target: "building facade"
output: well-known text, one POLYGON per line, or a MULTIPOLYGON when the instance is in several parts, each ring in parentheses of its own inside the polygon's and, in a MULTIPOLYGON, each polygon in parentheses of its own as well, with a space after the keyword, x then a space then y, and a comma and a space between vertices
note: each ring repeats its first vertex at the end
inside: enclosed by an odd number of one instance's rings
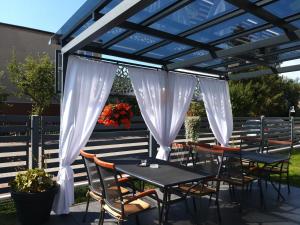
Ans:
MULTIPOLYGON (((0 23, 0 71, 4 71, 4 77, 1 81, 1 84, 6 87, 6 89, 9 94, 7 101, 9 106, 4 108, 0 110, 0 114, 28 114, 31 109, 31 102, 29 98, 23 97, 18 97, 13 94, 16 92, 16 87, 12 84, 10 82, 7 76, 7 72, 6 68, 12 56, 13 50, 15 53, 18 61, 22 61, 29 55, 36 56, 42 53, 47 53, 51 58, 54 62, 55 56, 55 51, 59 46, 50 45, 48 44, 49 40, 53 33, 29 28, 18 26, 8 24, 0 23)), ((47 111, 47 115, 57 115, 59 112, 59 108, 58 104, 53 104, 47 111)))

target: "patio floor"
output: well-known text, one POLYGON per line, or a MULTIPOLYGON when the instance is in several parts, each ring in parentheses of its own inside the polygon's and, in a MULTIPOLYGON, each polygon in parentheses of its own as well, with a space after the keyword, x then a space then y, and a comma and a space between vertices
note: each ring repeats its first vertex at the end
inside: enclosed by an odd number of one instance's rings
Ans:
MULTIPOLYGON (((287 189, 284 185, 282 194, 286 197, 286 201, 282 202, 276 200, 277 196, 270 184, 266 190, 264 186, 265 203, 267 208, 265 210, 260 207, 259 194, 258 190, 254 187, 258 185, 254 185, 252 192, 245 192, 245 201, 242 214, 239 211, 239 207, 237 203, 231 202, 226 186, 222 187, 220 202, 222 221, 222 225, 241 225, 245 224, 250 225, 300 225, 300 188, 292 188, 290 196, 287 193, 287 189)), ((208 206, 208 199, 203 198, 199 201, 197 201, 197 212, 196 214, 193 208, 192 201, 188 201, 189 210, 187 210, 184 202, 182 201, 172 205, 169 212, 168 224, 182 225, 197 224, 205 224, 209 225, 218 224, 216 207, 215 209, 213 202, 211 204, 209 209, 208 206)), ((44 225, 93 225, 98 224, 98 216, 99 206, 97 202, 91 202, 89 213, 85 224, 82 220, 86 204, 84 203, 73 206, 69 215, 63 216, 58 216, 52 215, 50 221, 44 225)), ((158 224, 157 215, 157 209, 155 208, 146 212, 140 216, 140 224, 143 225, 158 224)), ((115 224, 113 219, 106 215, 105 225, 115 224)), ((135 218, 133 217, 123 224, 128 225, 135 224, 135 218)), ((240 192, 236 190, 236 196, 238 197, 240 192)))

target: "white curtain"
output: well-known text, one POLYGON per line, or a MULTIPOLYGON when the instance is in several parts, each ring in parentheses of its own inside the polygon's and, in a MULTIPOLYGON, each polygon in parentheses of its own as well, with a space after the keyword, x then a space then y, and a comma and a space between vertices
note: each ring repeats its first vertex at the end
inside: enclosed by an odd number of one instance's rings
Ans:
POLYGON ((74 183, 73 172, 71 165, 77 157, 81 148, 85 146, 96 124, 98 116, 101 112, 108 97, 112 86, 117 67, 115 65, 88 60, 78 58, 78 57, 71 56, 68 60, 63 100, 61 107, 61 120, 59 146, 60 167, 58 173, 57 180, 60 185, 60 190, 55 199, 53 209, 58 214, 65 214, 69 213, 69 207, 74 201, 74 183))
POLYGON ((210 126, 215 137, 219 143, 223 146, 228 146, 229 140, 232 134, 233 128, 233 124, 232 111, 229 91, 228 82, 223 80, 219 80, 203 78, 199 78, 199 82, 202 93, 207 115, 210 126))
POLYGON ((174 73, 168 73, 164 71, 159 71, 149 70, 130 68, 129 74, 141 113, 148 128, 160 146, 158 153, 156 158, 166 160, 168 159, 170 149, 169 147, 176 137, 182 125, 191 100, 196 83, 196 79, 191 76, 185 76, 174 73))

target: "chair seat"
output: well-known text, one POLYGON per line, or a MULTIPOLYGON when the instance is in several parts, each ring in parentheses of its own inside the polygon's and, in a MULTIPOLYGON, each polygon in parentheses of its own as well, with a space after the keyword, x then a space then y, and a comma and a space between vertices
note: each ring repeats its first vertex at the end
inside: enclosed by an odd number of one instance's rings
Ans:
MULTIPOLYGON (((127 189, 121 186, 120 185, 120 190, 122 195, 130 193, 131 192, 127 189)), ((117 186, 113 186, 108 189, 112 191, 117 191, 117 186)))
MULTIPOLYGON (((144 201, 140 199, 138 199, 124 205, 124 210, 125 216, 127 216, 138 213, 150 208, 151 206, 151 205, 144 201)), ((105 204, 103 207, 107 212, 113 216, 113 217, 122 219, 122 216, 120 212, 118 212, 110 207, 109 205, 105 204)), ((121 209, 121 203, 119 202, 117 202, 112 206, 118 209, 121 209)), ((130 197, 123 197, 124 201, 126 201, 130 199, 130 197)))
POLYGON ((189 194, 200 196, 200 197, 203 196, 211 194, 216 193, 216 189, 203 185, 198 185, 194 187, 191 187, 195 184, 182 184, 181 186, 180 184, 178 188, 183 192, 186 193, 191 193, 189 194))
POLYGON ((257 179, 256 177, 248 176, 243 176, 243 178, 241 177, 229 176, 227 177, 221 177, 221 180, 231 184, 237 185, 241 185, 250 183, 257 179))
POLYGON ((287 173, 287 168, 282 168, 282 169, 279 167, 265 166, 267 167, 265 167, 259 169, 266 172, 275 173, 279 173, 277 174, 283 173, 287 173))

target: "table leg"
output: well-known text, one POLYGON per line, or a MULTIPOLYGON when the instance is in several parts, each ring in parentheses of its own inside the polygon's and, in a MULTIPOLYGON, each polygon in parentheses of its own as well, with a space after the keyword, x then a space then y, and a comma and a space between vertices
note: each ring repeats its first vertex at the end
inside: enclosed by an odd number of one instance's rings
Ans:
POLYGON ((275 184, 274 184, 272 180, 270 180, 270 182, 273 187, 278 194, 278 197, 279 195, 284 202, 285 200, 285 199, 283 195, 282 196, 280 189, 279 191, 279 187, 278 189, 275 184))
POLYGON ((161 210, 160 215, 160 219, 159 217, 160 224, 165 224, 166 220, 165 222, 166 217, 167 209, 168 191, 168 190, 166 187, 163 191, 163 198, 161 210))
MULTIPOLYGON (((279 196, 281 197, 284 202, 285 200, 285 198, 284 197, 281 193, 280 189, 276 187, 276 186, 273 182, 271 178, 270 173, 269 175, 267 171, 265 174, 265 179, 266 181, 270 181, 271 184, 275 191, 277 192, 278 196, 279 196)), ((266 164, 262 167, 264 168, 268 165, 266 164)))
POLYGON ((258 182, 260 191, 260 201, 261 207, 265 209, 264 194, 263 196, 262 182, 261 178, 258 178, 258 182))

